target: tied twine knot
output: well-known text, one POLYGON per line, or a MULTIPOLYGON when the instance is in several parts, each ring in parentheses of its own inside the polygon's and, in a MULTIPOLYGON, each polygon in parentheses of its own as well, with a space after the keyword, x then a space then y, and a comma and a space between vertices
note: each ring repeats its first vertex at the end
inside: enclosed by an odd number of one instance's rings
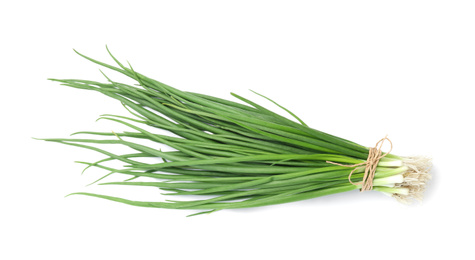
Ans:
POLYGON ((391 140, 385 137, 380 140, 376 143, 375 147, 369 149, 368 157, 366 161, 358 164, 348 165, 327 161, 325 162, 332 164, 345 167, 355 167, 348 176, 348 179, 350 183, 357 186, 361 184, 361 192, 369 190, 372 190, 373 186, 373 181, 378 163, 379 163, 380 159, 388 155, 391 151, 393 147, 391 140), (352 174, 358 169, 363 168, 361 167, 365 167, 365 170, 363 178, 361 182, 355 183, 351 180, 352 174), (390 143, 391 147, 390 147, 389 151, 382 155, 381 154, 381 149, 383 144, 386 140, 390 143))

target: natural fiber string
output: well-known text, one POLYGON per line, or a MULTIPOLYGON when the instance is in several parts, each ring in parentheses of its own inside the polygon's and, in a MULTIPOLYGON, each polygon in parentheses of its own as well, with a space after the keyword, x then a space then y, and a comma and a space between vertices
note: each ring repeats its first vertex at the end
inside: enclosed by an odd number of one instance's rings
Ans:
POLYGON ((361 192, 369 190, 372 190, 373 186, 373 180, 375 175, 376 169, 380 159, 388 155, 391 151, 393 147, 391 140, 385 137, 380 140, 376 143, 375 147, 370 148, 367 160, 364 162, 357 164, 350 165, 346 165, 329 161, 327 163, 345 167, 357 167, 351 171, 348 177, 349 182, 354 185, 361 185, 361 192), (352 182, 351 177, 354 172, 361 167, 359 166, 365 166, 365 170, 363 178, 361 182, 356 183, 352 182), (391 146, 389 151, 382 155, 381 154, 381 149, 383 144, 387 140, 391 146))

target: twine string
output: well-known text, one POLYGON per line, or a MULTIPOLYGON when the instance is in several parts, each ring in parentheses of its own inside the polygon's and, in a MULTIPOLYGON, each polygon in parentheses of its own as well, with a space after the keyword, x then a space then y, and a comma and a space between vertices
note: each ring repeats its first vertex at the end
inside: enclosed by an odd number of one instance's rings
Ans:
POLYGON ((392 151, 393 145, 390 139, 386 136, 380 140, 376 143, 375 147, 369 149, 368 157, 366 161, 361 163, 349 165, 342 164, 329 161, 325 162, 336 165, 350 168, 355 167, 348 176, 348 179, 350 183, 357 186, 361 184, 361 192, 369 190, 372 190, 373 186, 373 182, 377 166, 381 158, 383 158, 389 154, 392 151), (361 182, 355 183, 351 180, 352 174, 358 169, 363 168, 361 167, 365 167, 365 171, 361 182), (390 143, 390 147, 389 151, 381 155, 381 148, 385 141, 387 141, 390 143))

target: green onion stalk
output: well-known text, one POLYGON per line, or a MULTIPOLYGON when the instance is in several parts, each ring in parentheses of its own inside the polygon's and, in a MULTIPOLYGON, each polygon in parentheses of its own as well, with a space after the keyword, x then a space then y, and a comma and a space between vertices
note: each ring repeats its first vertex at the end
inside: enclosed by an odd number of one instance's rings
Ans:
MULTIPOLYGON (((72 79, 49 79, 69 87, 95 91, 121 102, 130 115, 102 115, 100 119, 113 121, 130 129, 121 133, 82 131, 72 135, 89 136, 85 138, 51 138, 43 140, 89 149, 102 154, 106 157, 96 162, 81 162, 88 167, 97 167, 109 172, 100 181, 112 174, 120 174, 126 177, 124 181, 99 183, 99 185, 144 186, 160 188, 169 199, 181 195, 190 195, 181 200, 173 199, 158 202, 140 201, 92 193, 80 192, 70 195, 85 195, 142 207, 197 210, 197 214, 208 213, 224 209, 250 208, 292 202, 360 189, 365 169, 354 165, 365 165, 370 148, 342 138, 311 128, 292 112, 266 97, 259 94, 288 113, 294 120, 289 119, 237 94, 231 93, 241 103, 197 93, 181 91, 136 72, 130 65, 124 66, 107 50, 117 65, 113 66, 90 58, 77 52, 82 57, 106 68, 120 73, 133 79, 138 84, 130 85, 114 81, 104 74, 106 82, 72 79), (100 146, 113 144, 132 148, 134 153, 120 154, 104 149, 100 146), (123 168, 114 168, 106 165, 112 161, 118 161, 123 164, 123 168), (162 151, 159 146, 168 146, 171 151, 162 151), (159 158, 163 161, 150 162, 150 158, 159 158), (149 145, 141 144, 144 139, 149 145), (163 130, 172 134, 162 134, 163 130)), ((427 182, 430 178, 430 159, 423 157, 401 157, 391 153, 379 159, 374 176, 372 190, 382 192, 403 202, 408 202, 421 199, 427 182)))

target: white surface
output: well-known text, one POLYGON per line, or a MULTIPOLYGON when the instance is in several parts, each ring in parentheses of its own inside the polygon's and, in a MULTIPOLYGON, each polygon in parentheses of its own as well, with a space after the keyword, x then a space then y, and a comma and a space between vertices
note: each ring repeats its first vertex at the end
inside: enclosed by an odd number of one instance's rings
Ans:
MULTIPOLYGON (((475 7, 473 1, 412 1, 405 1, 296 1, 166 1, 83 1, 72 4, 65 1, 11 1, 0 4, 1 39, 0 48, 2 83, 1 100, 1 189, 1 259, 347 259, 469 259, 473 258, 474 213, 473 208, 475 173, 473 167, 473 127, 475 68, 475 7), (430 155, 434 161, 433 177, 422 205, 405 206, 377 192, 343 194, 290 204, 254 209, 232 210, 191 218, 184 217, 191 212, 141 208, 81 196, 64 198, 67 193, 78 191, 95 191, 107 193, 107 187, 84 187, 103 172, 94 169, 80 177, 82 166, 75 164, 75 160, 91 161, 103 157, 91 151, 33 140, 30 137, 62 137, 79 130, 121 130, 117 125, 93 121, 102 113, 127 114, 117 102, 95 93, 67 88, 46 80, 50 77, 103 80, 98 67, 74 54, 72 47, 96 59, 110 61, 104 47, 106 43, 121 61, 129 60, 136 70, 178 88, 229 98, 231 91, 259 101, 248 89, 267 95, 290 109, 313 127, 370 146, 387 133, 394 144, 394 153, 402 155, 430 155)), ((155 189, 149 191, 149 200, 161 199, 155 189)), ((120 195, 130 190, 123 186, 120 195)))

